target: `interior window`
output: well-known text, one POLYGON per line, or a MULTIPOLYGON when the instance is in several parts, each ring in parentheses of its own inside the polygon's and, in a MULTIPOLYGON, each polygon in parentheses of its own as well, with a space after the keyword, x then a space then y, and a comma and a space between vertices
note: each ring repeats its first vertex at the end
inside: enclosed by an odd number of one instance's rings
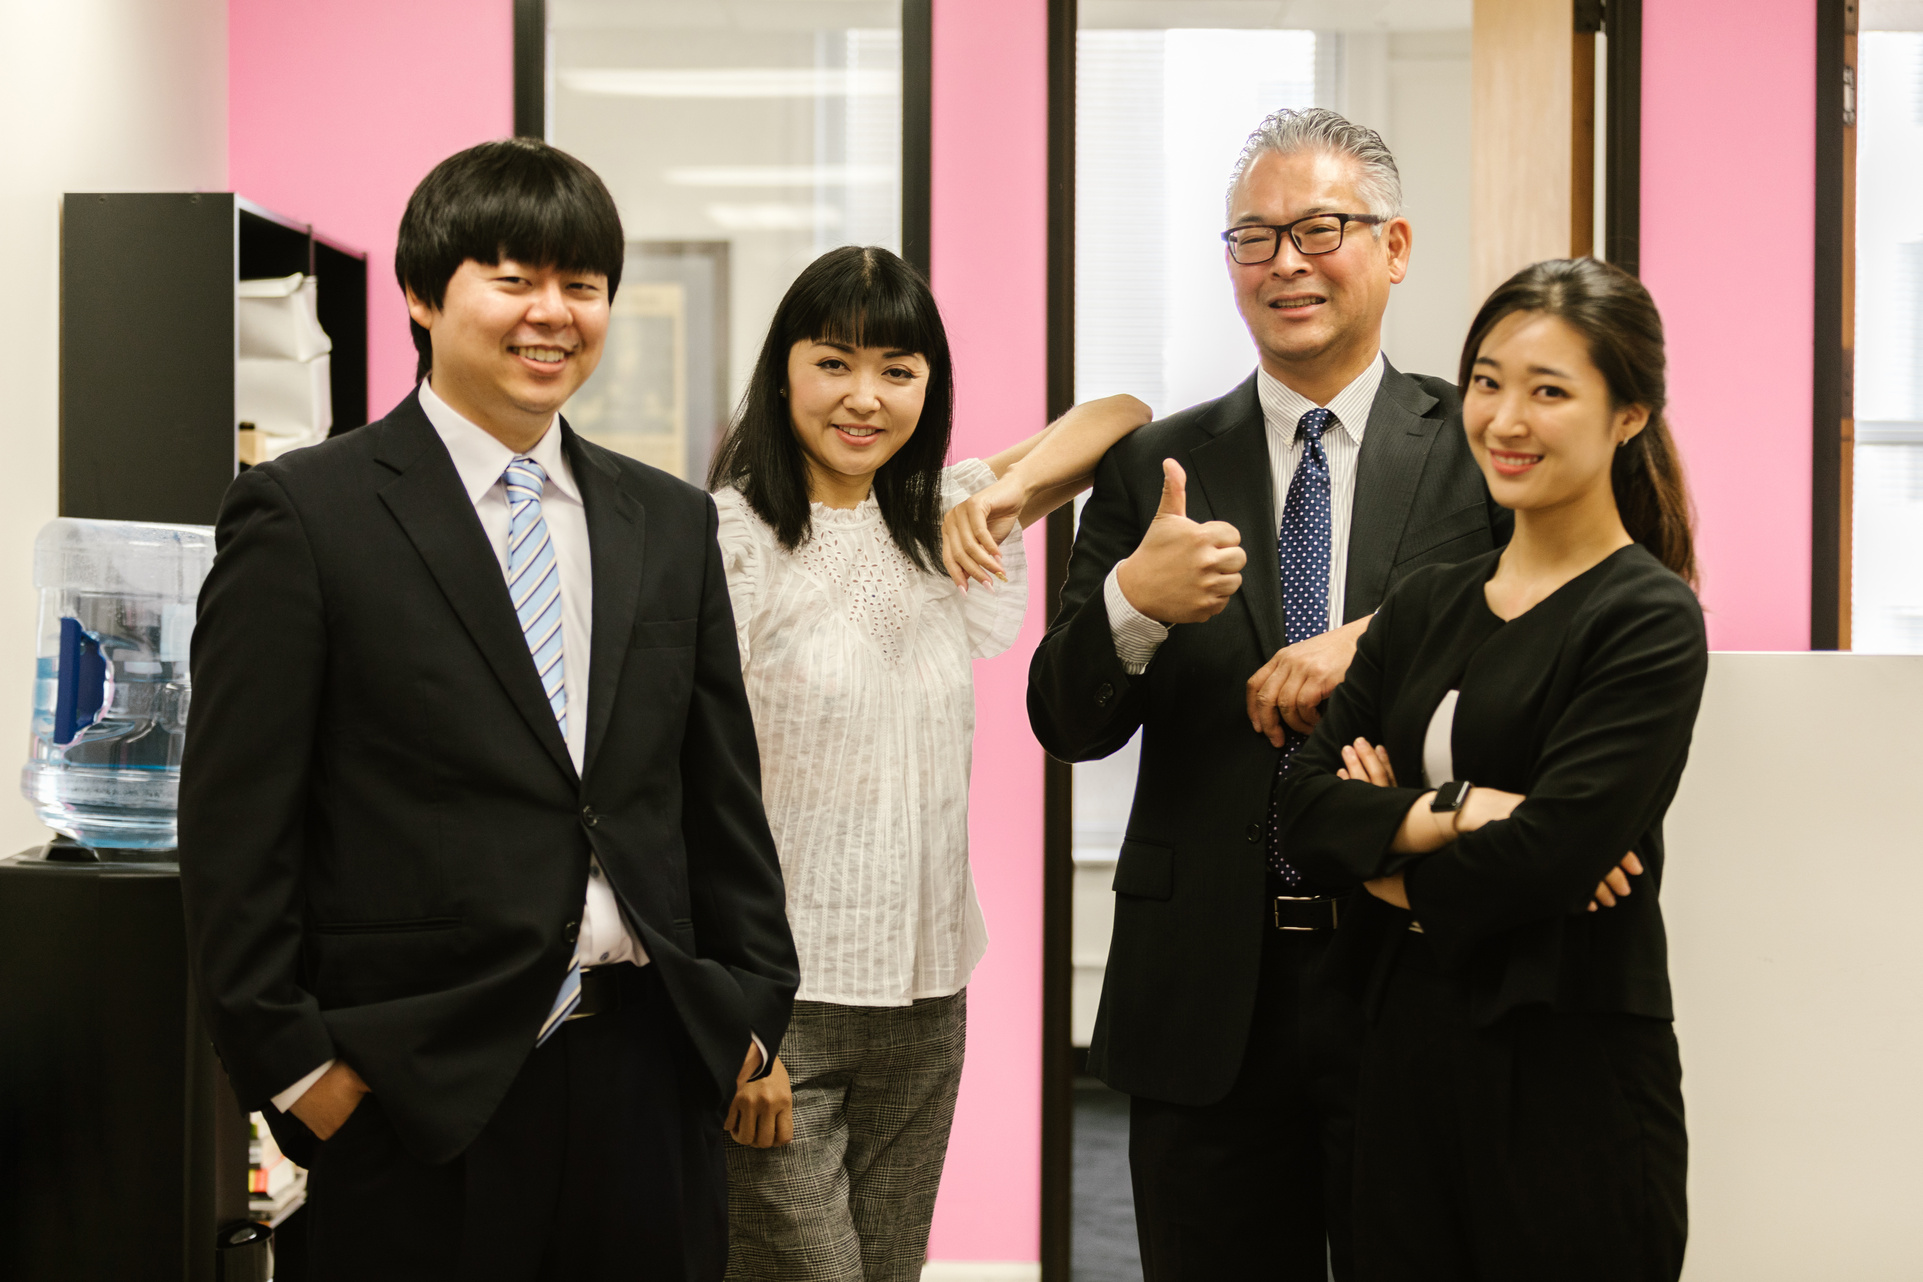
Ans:
POLYGON ((1855 407, 1851 645, 1858 651, 1923 653, 1923 562, 1914 553, 1923 543, 1923 172, 1913 162, 1923 151, 1923 31, 1864 30, 1860 33, 1858 61, 1855 407))
POLYGON ((847 243, 901 248, 901 7, 897 0, 744 0, 692 5, 673 0, 549 0, 548 138, 596 168, 614 193, 630 243, 601 371, 567 410, 584 435, 688 479, 700 481, 754 364, 770 317, 787 285, 820 252, 847 243))

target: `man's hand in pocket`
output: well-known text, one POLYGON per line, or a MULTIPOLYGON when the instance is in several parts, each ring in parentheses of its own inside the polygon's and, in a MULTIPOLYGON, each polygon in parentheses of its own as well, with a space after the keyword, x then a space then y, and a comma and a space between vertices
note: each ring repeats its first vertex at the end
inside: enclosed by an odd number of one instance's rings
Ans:
POLYGON ((337 1060, 288 1110, 322 1141, 328 1140, 350 1117, 370 1090, 354 1069, 342 1060, 337 1060))

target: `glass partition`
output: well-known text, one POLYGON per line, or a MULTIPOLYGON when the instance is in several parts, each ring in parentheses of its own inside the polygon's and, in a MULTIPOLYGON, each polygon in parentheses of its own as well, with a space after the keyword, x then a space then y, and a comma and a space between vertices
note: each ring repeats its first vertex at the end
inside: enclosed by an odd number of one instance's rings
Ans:
POLYGON ((1923 31, 1863 30, 1859 37, 1857 156, 1855 411, 1851 617, 1851 648, 1861 651, 1923 653, 1923 536, 1923 172, 1914 161, 1923 151, 1923 31))
POLYGON ((567 412, 587 437, 698 482, 746 382, 776 303, 800 269, 826 249, 849 243, 901 248, 902 65, 901 4, 896 0, 548 0, 548 139, 596 168, 614 193, 630 243, 603 366, 567 412))

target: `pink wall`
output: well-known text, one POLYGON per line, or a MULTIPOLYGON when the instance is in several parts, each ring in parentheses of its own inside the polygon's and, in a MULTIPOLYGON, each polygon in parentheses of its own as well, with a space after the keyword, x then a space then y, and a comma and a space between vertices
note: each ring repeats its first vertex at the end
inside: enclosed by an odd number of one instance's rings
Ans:
POLYGON ((1644 0, 1641 274, 1664 314, 1669 352, 1671 415, 1699 510, 1699 550, 1711 645, 1719 649, 1803 650, 1809 643, 1815 130, 1815 5, 1812 0, 1644 0))
MULTIPOLYGON (((1046 0, 936 0, 933 11, 932 280, 952 343, 957 373, 956 458, 990 454, 1039 428, 1046 414, 1046 0)), ((1043 527, 1036 525, 1026 539, 1032 572, 1027 624, 1019 642, 1001 657, 976 664, 977 706, 970 827, 972 860, 992 943, 970 987, 967 1065, 930 1247, 931 1259, 1028 1260, 1039 1259, 1043 755, 1029 730, 1025 708, 1027 663, 1045 625, 1043 527)))
POLYGON ((435 163, 465 146, 512 133, 512 6, 505 0, 329 0, 325 3, 286 3, 281 0, 229 0, 229 180, 234 190, 286 216, 313 223, 323 234, 369 253, 369 415, 379 418, 401 399, 412 384, 415 362, 404 303, 392 272, 396 228, 411 190, 435 163))

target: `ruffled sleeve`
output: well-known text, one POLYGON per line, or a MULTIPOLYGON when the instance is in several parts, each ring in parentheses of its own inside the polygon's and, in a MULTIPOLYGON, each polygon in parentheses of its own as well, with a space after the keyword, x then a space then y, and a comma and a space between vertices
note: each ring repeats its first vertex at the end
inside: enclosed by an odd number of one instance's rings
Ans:
MULTIPOLYGON (((1014 643, 1024 622, 1028 600, 1027 570, 1023 530, 1019 521, 999 545, 1002 563, 1009 580, 1005 583, 997 582, 991 590, 976 582, 964 596, 962 605, 971 654, 975 658, 988 658, 1001 653, 1014 643)), ((945 468, 942 473, 942 507, 944 512, 964 499, 988 487, 996 479, 991 468, 981 459, 966 459, 945 468)))
POLYGON ((751 626, 765 564, 763 543, 768 529, 738 490, 729 487, 713 493, 718 515, 717 540, 728 585, 742 667, 747 669, 751 652, 751 626))

